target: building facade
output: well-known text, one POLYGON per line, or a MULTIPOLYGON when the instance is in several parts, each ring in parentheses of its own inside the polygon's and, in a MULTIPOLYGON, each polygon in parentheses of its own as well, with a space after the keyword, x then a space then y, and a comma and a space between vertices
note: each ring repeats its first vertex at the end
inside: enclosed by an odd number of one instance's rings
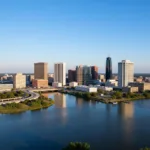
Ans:
POLYGON ((76 70, 68 70, 68 82, 75 82, 76 80, 76 70))
POLYGON ((79 85, 83 85, 83 66, 77 66, 76 69, 76 75, 77 81, 79 85))
POLYGON ((83 66, 83 81, 84 85, 88 85, 89 81, 93 80, 92 79, 92 74, 91 67, 89 66, 83 66))
POLYGON ((54 82, 57 82, 62 83, 63 86, 66 85, 66 64, 64 63, 57 63, 55 64, 54 65, 54 82))
POLYGON ((76 73, 77 81, 79 85, 86 85, 92 80, 92 76, 91 67, 89 66, 77 66, 76 69, 76 73))
POLYGON ((39 79, 35 79, 33 80, 32 81, 32 87, 37 88, 48 88, 48 80, 39 79))
POLYGON ((105 73, 106 82, 108 79, 112 79, 112 61, 110 57, 107 57, 106 62, 106 75, 105 73))
POLYGON ((134 63, 129 60, 123 60, 122 62, 118 63, 118 84, 119 88, 120 88, 128 86, 129 82, 133 82, 134 80, 134 63))
POLYGON ((39 63, 35 63, 34 66, 34 79, 41 79, 48 80, 48 63, 41 62, 39 63))
POLYGON ((141 83, 135 82, 131 82, 130 81, 129 86, 134 87, 138 87, 139 91, 139 92, 150 91, 150 83, 143 82, 141 83))
POLYGON ((13 78, 13 88, 16 89, 25 88, 26 86, 26 76, 21 73, 18 73, 14 75, 13 78))
POLYGON ((96 66, 91 66, 92 79, 93 80, 97 80, 98 78, 98 67, 96 66))

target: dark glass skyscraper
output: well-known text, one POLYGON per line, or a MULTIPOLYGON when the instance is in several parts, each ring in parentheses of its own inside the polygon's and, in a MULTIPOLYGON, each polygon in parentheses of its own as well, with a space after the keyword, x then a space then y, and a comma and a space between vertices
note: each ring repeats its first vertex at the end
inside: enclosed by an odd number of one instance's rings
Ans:
POLYGON ((106 62, 106 71, 105 78, 106 76, 106 81, 110 79, 112 79, 112 61, 110 57, 107 57, 106 62))

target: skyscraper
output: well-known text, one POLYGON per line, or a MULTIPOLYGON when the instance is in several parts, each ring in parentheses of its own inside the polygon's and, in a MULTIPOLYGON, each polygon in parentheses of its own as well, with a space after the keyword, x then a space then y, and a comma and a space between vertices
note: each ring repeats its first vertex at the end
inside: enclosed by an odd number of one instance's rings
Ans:
POLYGON ((48 64, 43 62, 39 62, 41 63, 35 63, 34 66, 34 79, 39 79, 48 80, 48 64))
POLYGON ((128 86, 129 81, 130 82, 133 82, 134 80, 134 63, 129 60, 122 60, 122 62, 118 63, 118 84, 120 88, 128 86))
POLYGON ((76 70, 68 70, 68 81, 71 82, 76 81, 76 70))
POLYGON ((91 66, 92 79, 93 80, 97 80, 98 78, 98 67, 96 66, 91 66))
POLYGON ((77 81, 79 85, 86 85, 92 78, 91 67, 89 66, 78 66, 77 65, 76 70, 77 81))
POLYGON ((107 57, 106 62, 106 72, 105 77, 106 75, 106 82, 108 79, 112 79, 112 61, 110 57, 107 57))
POLYGON ((58 82, 63 84, 61 85, 66 85, 66 64, 64 63, 57 63, 55 64, 54 65, 54 82, 58 82))
POLYGON ((92 76, 91 67, 89 66, 83 66, 83 79, 84 85, 87 85, 90 80, 92 80, 92 76))
POLYGON ((76 75, 77 81, 79 85, 83 85, 83 66, 79 65, 81 66, 77 66, 76 69, 76 75))

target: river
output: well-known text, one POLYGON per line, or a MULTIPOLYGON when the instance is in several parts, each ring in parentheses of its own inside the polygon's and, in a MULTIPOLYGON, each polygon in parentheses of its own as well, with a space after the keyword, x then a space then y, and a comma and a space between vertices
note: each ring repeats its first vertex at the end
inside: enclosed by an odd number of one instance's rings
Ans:
POLYGON ((65 146, 71 141, 75 141, 88 142, 91 146, 91 150, 138 150, 142 147, 149 146, 150 148, 150 100, 140 100, 132 102, 129 104, 124 104, 124 103, 116 105, 99 103, 90 101, 85 101, 81 98, 77 98, 73 96, 69 95, 64 95, 57 93, 50 93, 44 95, 55 99, 55 105, 46 109, 39 110, 35 111, 28 111, 20 114, 0 115, 0 150, 42 150, 40 149, 48 150, 61 150, 65 146))

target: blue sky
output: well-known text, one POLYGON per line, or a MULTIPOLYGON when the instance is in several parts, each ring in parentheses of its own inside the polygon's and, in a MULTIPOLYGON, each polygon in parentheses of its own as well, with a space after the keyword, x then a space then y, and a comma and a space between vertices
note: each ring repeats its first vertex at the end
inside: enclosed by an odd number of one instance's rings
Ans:
POLYGON ((56 62, 67 62, 67 69, 73 69, 77 65, 83 64, 86 65, 97 65, 99 68, 99 72, 105 72, 105 61, 107 56, 111 56, 113 64, 113 72, 117 72, 118 62, 124 59, 129 59, 135 63, 135 72, 150 73, 150 0, 4 0, 0 2, 0 73, 7 72, 33 72, 33 62, 49 62, 49 72, 53 72, 53 64, 56 62))

